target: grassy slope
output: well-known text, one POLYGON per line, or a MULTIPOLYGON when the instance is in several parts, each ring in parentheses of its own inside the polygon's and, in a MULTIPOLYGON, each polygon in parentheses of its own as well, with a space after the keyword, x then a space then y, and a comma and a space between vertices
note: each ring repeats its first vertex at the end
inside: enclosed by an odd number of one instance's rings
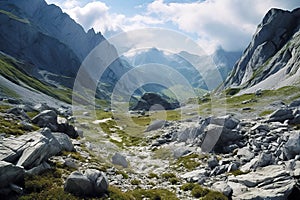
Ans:
MULTIPOLYGON (((71 103, 72 95, 72 90, 67 88, 63 88, 63 89, 48 85, 29 75, 23 70, 22 69, 23 64, 14 60, 4 56, 5 55, 0 55, 0 75, 1 75, 12 82, 18 85, 27 85, 29 89, 33 90, 37 90, 43 93, 68 103, 71 103)), ((19 97, 18 96, 15 92, 10 89, 3 86, 0 86, 0 87, 4 93, 5 94, 10 95, 8 96, 19 97)))

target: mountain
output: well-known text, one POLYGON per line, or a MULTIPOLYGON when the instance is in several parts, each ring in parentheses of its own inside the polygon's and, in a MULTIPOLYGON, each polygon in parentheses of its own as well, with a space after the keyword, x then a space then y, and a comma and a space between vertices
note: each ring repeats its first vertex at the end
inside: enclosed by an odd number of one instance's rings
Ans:
POLYGON ((209 89, 206 83, 203 77, 205 77, 205 80, 212 80, 214 88, 209 88, 213 89, 224 80, 215 81, 214 73, 216 73, 216 67, 222 78, 225 79, 240 56, 242 52, 228 52, 220 48, 215 51, 212 55, 195 55, 188 52, 183 51, 176 54, 163 52, 163 51, 156 48, 151 48, 146 50, 138 52, 136 54, 125 57, 131 65, 134 66, 144 65, 146 64, 155 63, 163 65, 170 67, 180 73, 190 83, 192 87, 197 88, 201 88, 207 90, 209 89), (200 69, 199 70, 191 63, 195 63, 199 64, 200 69))
MULTIPOLYGON (((49 5, 43 0, 5 0, 0 2, 0 51, 24 63, 24 70, 30 75, 46 83, 58 87, 62 86, 72 88, 78 71, 82 63, 88 54, 98 45, 102 42, 106 42, 107 47, 105 51, 99 52, 103 57, 117 57, 102 76, 103 77, 94 77, 95 71, 105 66, 104 61, 98 63, 97 68, 89 69, 85 69, 84 73, 85 79, 81 81, 82 85, 88 86, 92 84, 97 84, 98 80, 101 78, 101 82, 106 83, 110 85, 115 83, 123 73, 127 71, 129 67, 125 62, 119 59, 116 49, 108 43, 101 33, 96 33, 92 28, 87 32, 78 24, 59 8, 55 5, 49 5)), ((108 93, 110 89, 99 87, 98 92, 108 93)))
POLYGON ((289 85, 293 85, 299 83, 299 77, 300 73, 299 69, 300 65, 300 30, 299 32, 300 24, 300 10, 299 8, 292 11, 286 11, 278 9, 271 9, 265 16, 262 21, 258 26, 252 40, 240 59, 235 65, 231 74, 226 80, 224 84, 224 88, 234 87, 238 87, 246 92, 253 92, 259 89, 267 89, 278 88, 289 85))

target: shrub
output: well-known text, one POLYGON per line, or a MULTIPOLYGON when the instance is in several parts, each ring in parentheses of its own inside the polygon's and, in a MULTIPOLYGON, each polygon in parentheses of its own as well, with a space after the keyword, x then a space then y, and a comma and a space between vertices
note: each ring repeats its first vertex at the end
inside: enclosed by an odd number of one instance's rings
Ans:
POLYGON ((195 196, 193 197, 198 198, 203 197, 209 193, 209 190, 206 188, 204 188, 199 185, 195 185, 191 192, 192 196, 195 196))
POLYGON ((181 186, 181 190, 186 191, 192 190, 196 185, 195 183, 186 183, 181 186))

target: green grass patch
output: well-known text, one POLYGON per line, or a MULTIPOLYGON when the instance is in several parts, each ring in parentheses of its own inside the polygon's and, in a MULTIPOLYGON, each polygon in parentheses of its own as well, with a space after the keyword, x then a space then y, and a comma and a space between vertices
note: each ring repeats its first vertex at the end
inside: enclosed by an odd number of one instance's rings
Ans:
POLYGON ((18 85, 22 85, 22 83, 23 83, 34 89, 42 92, 48 95, 68 103, 72 103, 72 90, 68 88, 61 88, 63 89, 53 87, 53 86, 48 85, 29 75, 22 69, 22 64, 15 61, 2 55, 0 55, 0 75, 1 75, 7 79, 18 85))
POLYGON ((148 190, 140 189, 135 189, 137 190, 130 191, 127 193, 133 196, 136 200, 142 200, 146 198, 146 199, 155 200, 179 200, 174 193, 168 190, 164 189, 152 189, 148 190))
POLYGON ((177 159, 177 160, 174 164, 178 166, 182 166, 188 170, 191 171, 195 169, 197 167, 201 165, 201 162, 199 162, 205 158, 208 158, 208 156, 203 154, 198 154, 192 153, 194 154, 188 154, 190 155, 183 156, 177 159))
POLYGON ((183 184, 181 187, 180 186, 181 190, 185 191, 189 191, 193 189, 197 184, 193 183, 187 183, 183 184))
POLYGON ((158 180, 159 176, 158 175, 152 172, 148 174, 148 178, 153 179, 153 178, 157 178, 158 180))
POLYGON ((232 96, 238 93, 238 91, 239 93, 241 89, 239 88, 229 88, 225 90, 226 97, 227 96, 232 96))
POLYGON ((196 184, 191 191, 191 195, 196 198, 198 198, 203 197, 209 193, 209 189, 199 186, 201 185, 196 184))
POLYGON ((273 110, 265 110, 260 113, 259 114, 260 118, 261 117, 269 115, 275 111, 273 110))
POLYGON ((25 176, 25 181, 24 194, 18 199, 22 200, 41 199, 52 199, 69 200, 73 200, 78 199, 78 198, 68 193, 64 192, 63 185, 62 174, 59 170, 53 169, 49 170, 48 170, 41 174, 36 176, 31 176, 29 175, 25 176))
POLYGON ((18 21, 22 23, 28 24, 30 23, 28 19, 24 19, 19 17, 12 13, 4 10, 0 10, 0 13, 6 15, 11 19, 18 21))
POLYGON ((141 181, 137 179, 134 179, 129 182, 133 185, 137 185, 141 184, 141 181))
POLYGON ((121 174, 124 179, 128 179, 129 178, 128 174, 123 171, 118 170, 116 173, 117 174, 121 174))
POLYGON ((25 130, 25 127, 16 120, 14 120, 0 116, 0 133, 4 133, 10 135, 22 135, 27 132, 29 132, 25 130))
POLYGON ((251 171, 245 171, 247 172, 242 171, 239 169, 237 169, 237 170, 229 172, 231 174, 235 176, 244 175, 242 174, 247 174, 251 171))

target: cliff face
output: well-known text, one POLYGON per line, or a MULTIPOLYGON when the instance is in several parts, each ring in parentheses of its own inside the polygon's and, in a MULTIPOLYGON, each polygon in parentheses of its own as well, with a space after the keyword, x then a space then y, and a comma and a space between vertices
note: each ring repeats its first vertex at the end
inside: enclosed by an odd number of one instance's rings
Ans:
POLYGON ((291 12, 278 9, 271 9, 262 20, 261 24, 259 24, 251 42, 240 59, 235 65, 231 74, 225 81, 225 88, 231 87, 252 88, 250 87, 256 88, 269 89, 275 87, 275 88, 294 83, 297 80, 295 76, 292 81, 291 77, 295 75, 299 67, 299 47, 300 9, 296 9, 291 12))
MULTIPOLYGON (((51 84, 72 87, 79 68, 81 64, 88 54, 101 42, 106 40, 100 33, 96 33, 92 28, 87 32, 78 24, 66 14, 58 7, 54 5, 49 5, 43 0, 5 0, 0 2, 0 51, 28 63, 26 69, 27 73, 51 84)), ((110 66, 106 73, 101 78, 102 81, 110 84, 114 84, 121 74, 127 71, 128 66, 124 66, 122 62, 118 57, 116 49, 112 45, 107 44, 111 46, 104 52, 99 52, 105 57, 106 55, 117 58, 110 66)), ((85 82, 89 84, 95 84, 101 77, 94 77, 93 76, 95 68, 85 72, 86 78, 85 82)), ((100 68, 106 65, 103 63, 98 63, 100 68)))

